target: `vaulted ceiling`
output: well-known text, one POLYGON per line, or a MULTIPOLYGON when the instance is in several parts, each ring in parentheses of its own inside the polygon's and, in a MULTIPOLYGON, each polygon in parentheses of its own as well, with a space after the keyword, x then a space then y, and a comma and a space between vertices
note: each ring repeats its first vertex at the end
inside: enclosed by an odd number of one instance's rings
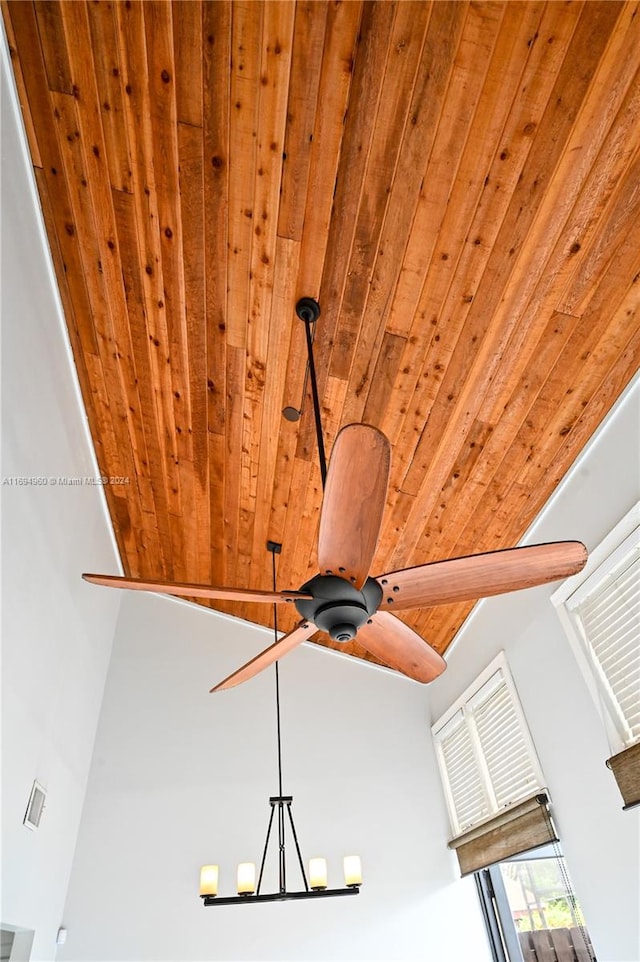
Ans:
MULTIPOLYGON (((3 12, 35 175, 82 391, 113 524, 125 571, 130 576, 267 589, 273 580, 266 539, 282 543, 277 586, 296 588, 317 571, 316 542, 322 491, 310 396, 305 397, 305 331, 294 310, 301 295, 320 300, 315 349, 327 451, 344 423, 366 421, 381 429, 392 442, 391 484, 373 573, 516 544, 640 365, 640 16, 637 3, 601 2, 242 2, 20 2, 3 2, 3 12), (283 407, 304 408, 299 422, 283 419, 283 407)), ((401 613, 405 621, 443 652, 471 608, 459 604, 401 613)), ((212 606, 269 625, 271 606, 211 602, 212 606)), ((292 627, 295 611, 280 612, 280 627, 292 627)), ((369 658, 354 641, 346 650, 369 658)))

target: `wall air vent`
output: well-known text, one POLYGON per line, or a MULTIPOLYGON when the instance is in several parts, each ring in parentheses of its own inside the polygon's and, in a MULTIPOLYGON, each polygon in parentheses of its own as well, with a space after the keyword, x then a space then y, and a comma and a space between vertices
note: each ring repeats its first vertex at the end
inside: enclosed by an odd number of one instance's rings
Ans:
POLYGON ((34 830, 38 828, 45 805, 46 791, 37 781, 34 781, 31 791, 26 811, 23 822, 25 826, 31 830, 34 830))

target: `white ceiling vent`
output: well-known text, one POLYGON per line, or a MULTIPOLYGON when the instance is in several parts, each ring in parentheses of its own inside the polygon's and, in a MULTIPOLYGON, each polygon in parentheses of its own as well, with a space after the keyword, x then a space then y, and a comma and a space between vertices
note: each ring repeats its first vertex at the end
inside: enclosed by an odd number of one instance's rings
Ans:
POLYGON ((34 781, 31 791, 27 808, 23 822, 27 828, 34 830, 38 828, 45 805, 46 791, 37 781, 34 781))

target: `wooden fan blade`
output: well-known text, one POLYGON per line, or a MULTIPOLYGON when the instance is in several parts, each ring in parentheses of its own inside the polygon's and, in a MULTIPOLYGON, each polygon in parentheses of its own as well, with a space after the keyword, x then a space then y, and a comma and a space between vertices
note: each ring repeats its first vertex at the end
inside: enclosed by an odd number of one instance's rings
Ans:
POLYGON ((272 645, 211 689, 210 693, 231 688, 251 678, 296 647, 317 631, 316 627, 310 622, 302 621, 292 631, 285 635, 272 645))
POLYGON ((318 559, 320 573, 340 576, 360 589, 368 576, 378 540, 387 491, 390 465, 390 446, 386 437, 374 427, 364 424, 353 424, 343 428, 336 437, 331 456, 324 495, 319 532, 318 559))
POLYGON ((571 576, 583 568, 587 559, 587 550, 581 542, 569 541, 513 548, 436 562, 393 572, 376 578, 384 593, 381 608, 400 610, 413 607, 428 607, 471 600, 528 588, 571 576))
POLYGON ((377 611, 370 620, 359 629, 356 640, 368 651, 382 661, 418 682, 427 683, 439 676, 446 669, 446 661, 425 640, 406 624, 388 612, 377 611))
POLYGON ((294 591, 263 591, 192 584, 185 584, 139 579, 132 579, 124 577, 84 573, 82 576, 86 581, 103 586, 147 591, 189 597, 199 597, 232 601, 259 602, 269 603, 292 602, 298 599, 308 599, 312 597, 309 593, 294 591))

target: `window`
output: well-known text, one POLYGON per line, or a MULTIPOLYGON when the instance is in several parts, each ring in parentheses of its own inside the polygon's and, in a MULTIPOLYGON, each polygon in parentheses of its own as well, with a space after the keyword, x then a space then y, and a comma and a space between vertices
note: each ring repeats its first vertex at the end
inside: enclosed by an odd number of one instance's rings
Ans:
POLYGON ((501 653, 476 681, 432 728, 440 770, 454 835, 448 844, 456 853, 462 875, 467 875, 511 856, 557 839, 540 768, 505 658, 501 653))
POLYGON ((552 960, 595 962, 595 955, 585 924, 580 905, 576 896, 559 845, 555 843, 516 856, 475 873, 475 879, 494 962, 548 962, 552 960))
POLYGON ((508 807, 542 789, 543 780, 541 771, 504 655, 499 655, 476 681, 432 728, 437 756, 454 834, 458 835, 492 818, 508 807))
POLYGON ((586 672, 590 688, 603 712, 611 743, 615 750, 621 750, 640 740, 640 505, 636 505, 607 538, 592 554, 584 571, 568 580, 552 597, 581 665, 586 672))

